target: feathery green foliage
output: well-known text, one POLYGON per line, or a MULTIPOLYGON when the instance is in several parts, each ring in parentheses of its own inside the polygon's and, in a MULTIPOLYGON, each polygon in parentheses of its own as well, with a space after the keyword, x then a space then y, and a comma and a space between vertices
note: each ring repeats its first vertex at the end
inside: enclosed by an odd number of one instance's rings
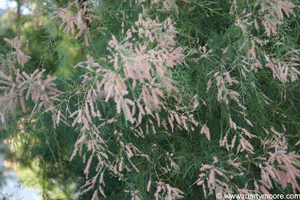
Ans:
POLYGON ((0 59, 1 64, 0 79, 0 113, 2 121, 1 129, 11 141, 15 141, 14 149, 24 164, 37 159, 40 164, 39 182, 42 186, 44 199, 56 198, 50 191, 57 186, 62 186, 65 198, 75 198, 72 192, 78 190, 77 199, 171 199, 223 199, 229 195, 296 194, 300 189, 298 182, 300 177, 299 134, 299 74, 299 40, 299 1, 262 0, 235 1, 207 0, 153 0, 99 1, 79 0, 66 2, 54 1, 35 2, 38 8, 26 18, 22 27, 24 38, 30 40, 26 53, 21 46, 22 39, 7 38, 0 59))

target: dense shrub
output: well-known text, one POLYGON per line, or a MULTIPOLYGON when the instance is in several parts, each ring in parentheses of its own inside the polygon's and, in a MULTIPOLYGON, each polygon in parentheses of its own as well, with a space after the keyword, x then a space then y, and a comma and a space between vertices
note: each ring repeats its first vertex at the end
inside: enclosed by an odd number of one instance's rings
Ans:
MULTIPOLYGON (((56 134, 64 135, 66 130, 73 131, 77 139, 72 145, 72 152, 69 156, 75 166, 81 156, 85 166, 83 170, 86 179, 82 189, 83 195, 88 193, 93 200, 105 197, 112 199, 214 199, 217 193, 226 194, 290 194, 299 192, 299 133, 300 94, 299 89, 299 1, 261 0, 235 1, 190 1, 186 0, 146 1, 128 1, 74 1, 63 7, 52 7, 50 13, 52 26, 59 27, 64 39, 82 47, 78 56, 60 57, 60 62, 74 63, 68 75, 49 76, 44 70, 38 69, 32 73, 26 73, 26 64, 30 58, 24 52, 21 38, 5 39, 11 46, 12 51, 5 55, 1 55, 1 91, 0 102, 2 126, 8 128, 13 125, 8 121, 12 117, 26 128, 40 120, 51 119, 51 126, 57 129, 56 134)), ((55 30, 48 30, 54 38, 55 30)))

